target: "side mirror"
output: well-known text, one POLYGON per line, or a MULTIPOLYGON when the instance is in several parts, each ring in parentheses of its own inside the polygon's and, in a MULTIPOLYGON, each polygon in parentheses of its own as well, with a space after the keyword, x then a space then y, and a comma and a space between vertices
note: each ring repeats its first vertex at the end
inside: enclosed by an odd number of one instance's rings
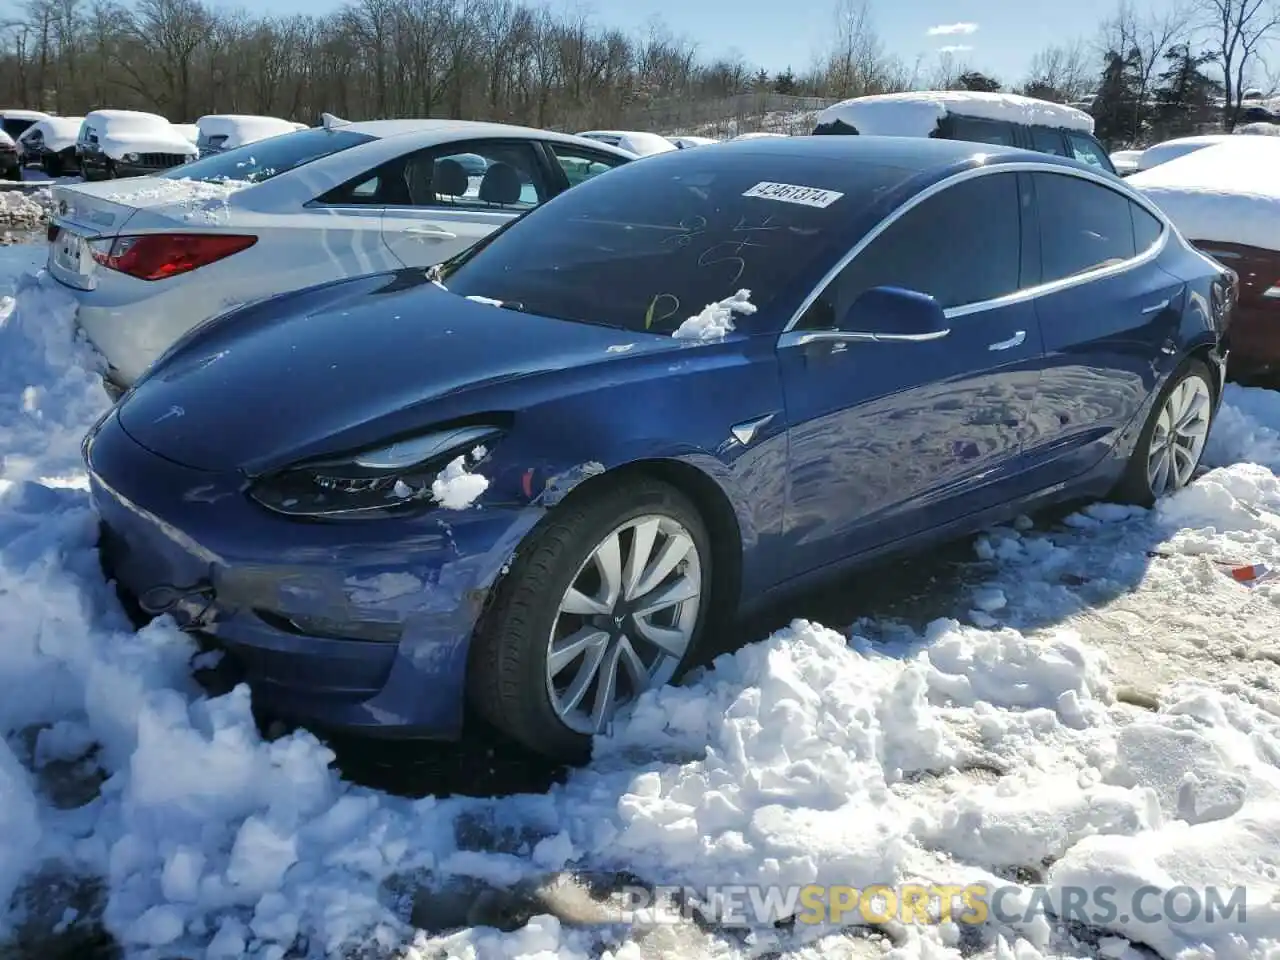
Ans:
POLYGON ((839 325, 839 331, 848 337, 883 342, 923 342, 943 338, 950 332, 944 310, 933 296, 897 287, 879 286, 864 291, 853 303, 839 325))

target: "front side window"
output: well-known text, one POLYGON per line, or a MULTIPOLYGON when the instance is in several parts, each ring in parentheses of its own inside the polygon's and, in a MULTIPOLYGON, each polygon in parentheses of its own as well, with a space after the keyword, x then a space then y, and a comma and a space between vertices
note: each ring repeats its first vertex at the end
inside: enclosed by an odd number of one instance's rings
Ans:
POLYGON ((171 179, 187 179, 211 182, 226 180, 258 183, 321 158, 335 154, 375 139, 368 135, 351 131, 316 128, 269 138, 188 163, 159 175, 171 179))
POLYGON ((404 159, 403 176, 407 192, 405 201, 388 200, 387 204, 418 207, 455 208, 501 212, 521 212, 531 209, 549 197, 534 148, 527 143, 492 142, 468 144, 464 151, 454 147, 438 147, 413 154, 404 159))
POLYGON ((1021 227, 1019 191, 1016 173, 995 173, 967 179, 918 204, 894 222, 854 258, 806 314, 800 325, 807 328, 833 328, 862 293, 877 286, 892 286, 933 296, 944 309, 989 301, 1017 292, 1020 286, 1021 227))
POLYGON ((571 187, 579 184, 626 162, 623 158, 593 153, 569 145, 552 142, 548 144, 562 169, 571 187))
POLYGON ((1134 226, 1129 199, 1116 191, 1087 179, 1066 174, 1034 173, 1033 177, 1037 201, 1042 257, 1043 282, 1048 283, 1135 257, 1134 226))
MULTIPOLYGON (((594 178, 570 190, 477 245, 444 268, 441 278, 451 293, 499 299, 531 314, 667 334, 710 305, 748 288, 752 303, 763 313, 784 292, 802 296, 800 277, 806 278, 852 243, 855 219, 872 202, 907 179, 912 171, 880 164, 834 165, 825 159, 792 157, 764 173, 758 157, 707 150, 682 153, 682 164, 668 164, 661 158, 623 164, 611 176, 594 178)), ((753 317, 735 318, 738 328, 749 329, 753 317)))
POLYGON ((1073 133, 1067 133, 1068 138, 1074 159, 1110 172, 1112 168, 1108 158, 1097 142, 1088 137, 1073 133))

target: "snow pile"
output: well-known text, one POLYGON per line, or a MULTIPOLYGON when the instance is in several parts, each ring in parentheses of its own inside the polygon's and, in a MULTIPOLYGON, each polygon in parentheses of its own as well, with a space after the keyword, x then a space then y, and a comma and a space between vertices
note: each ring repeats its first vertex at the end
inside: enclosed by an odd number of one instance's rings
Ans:
MULTIPOLYGON (((1280 403, 1269 393, 1231 389, 1212 451, 1216 470, 1150 512, 1100 503, 1045 531, 1023 521, 975 540, 979 577, 965 603, 985 615, 986 629, 938 618, 919 630, 882 620, 858 623, 850 636, 803 620, 716 662, 682 687, 647 691, 598 744, 594 762, 545 795, 489 800, 401 799, 344 784, 329 767, 332 752, 305 732, 263 742, 243 687, 216 699, 203 696, 188 675, 194 645, 165 619, 134 632, 97 567, 96 527, 74 445, 106 404, 71 333, 69 301, 46 283, 26 279, 0 309, 0 685, 0 904, 38 894, 23 885, 36 869, 101 878, 107 892, 101 920, 132 956, 232 958, 413 957, 746 960, 775 950, 798 960, 877 954, 943 960, 958 954, 1040 960, 1093 955, 1064 939, 1062 924, 1034 906, 1109 884, 1122 908, 1144 884, 1160 893, 1142 902, 1156 920, 1094 910, 1071 929, 1103 941, 1105 955, 1122 959, 1131 940, 1173 960, 1188 946, 1199 955, 1264 960, 1280 938, 1272 896, 1280 886, 1280 720, 1274 638, 1280 634, 1280 584, 1247 589, 1222 573, 1221 562, 1280 562, 1280 478, 1244 457, 1280 462, 1280 403), (706 887, 748 882, 784 893, 806 884, 984 884, 1005 889, 1001 914, 963 928, 955 922, 881 925, 893 943, 867 941, 844 922, 742 932, 683 924, 626 930, 543 915, 511 934, 480 926, 446 933, 413 930, 414 905, 443 903, 450 883, 542 885, 547 877, 591 873, 622 882, 699 887, 712 917, 723 906, 706 887), (1179 885, 1249 886, 1248 920, 1179 922, 1162 897, 1179 885), (1124 685, 1150 688, 1159 709, 1135 709, 1124 685), (82 795, 67 799, 67 771, 76 771, 82 795)), ((749 300, 741 290, 704 324, 724 331, 749 300)), ((451 501, 456 483, 482 481, 456 460, 438 479, 451 501)), ((30 922, 31 908, 0 915, 0 951, 9 926, 30 922)), ((460 916, 479 923, 485 897, 469 897, 460 916)), ((410 582, 359 584, 383 594, 415 589, 410 582)), ((58 907, 46 926, 81 922, 58 907)))
POLYGON ((1221 141, 1129 177, 1128 182, 1148 195, 1161 208, 1188 240, 1228 242, 1280 251, 1280 179, 1275 172, 1280 164, 1280 141, 1267 137, 1227 137, 1221 141))
POLYGON ((740 313, 748 315, 755 313, 757 309, 750 301, 750 290, 742 289, 731 296, 715 303, 709 304, 698 314, 688 318, 672 333, 672 338, 700 342, 708 342, 722 339, 734 330, 733 313, 740 313))
POLYGON ((0 191, 0 225, 6 226, 31 228, 39 226, 47 220, 52 206, 51 191, 47 188, 38 188, 34 190, 25 190, 17 189, 0 191))
POLYGON ((960 91, 913 91, 853 98, 833 105, 818 113, 815 129, 843 122, 862 135, 883 136, 927 137, 936 130, 938 122, 950 113, 961 116, 1064 128, 1093 133, 1094 121, 1090 115, 1072 107, 1013 94, 960 91))

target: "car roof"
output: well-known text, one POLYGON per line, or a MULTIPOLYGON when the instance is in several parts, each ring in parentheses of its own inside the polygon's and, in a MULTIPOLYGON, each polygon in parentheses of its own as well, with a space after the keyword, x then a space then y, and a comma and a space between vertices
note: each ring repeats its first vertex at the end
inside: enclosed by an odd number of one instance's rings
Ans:
POLYGON ((717 150, 730 151, 736 155, 747 153, 758 154, 761 158, 795 156, 827 158, 837 161, 876 163, 922 173, 932 169, 946 168, 987 158, 988 162, 1006 159, 1033 161, 1064 159, 1020 148, 938 138, 868 136, 803 136, 736 139, 717 145, 717 150))
POLYGON ((453 138, 481 138, 511 136, 554 140, 586 146, 609 148, 607 144, 573 135, 516 125, 491 122, 444 119, 396 119, 351 122, 335 128, 384 139, 415 134, 439 134, 442 139, 453 138))

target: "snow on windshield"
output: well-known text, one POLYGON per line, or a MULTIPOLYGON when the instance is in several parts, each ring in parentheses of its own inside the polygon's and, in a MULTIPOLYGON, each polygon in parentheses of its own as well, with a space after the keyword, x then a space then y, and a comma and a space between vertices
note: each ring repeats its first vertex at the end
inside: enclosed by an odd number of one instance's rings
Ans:
POLYGON ((1141 190, 1165 212, 1187 239, 1227 242, 1280 251, 1280 158, 1280 142, 1270 137, 1231 137, 1128 177, 1126 182, 1141 190))

